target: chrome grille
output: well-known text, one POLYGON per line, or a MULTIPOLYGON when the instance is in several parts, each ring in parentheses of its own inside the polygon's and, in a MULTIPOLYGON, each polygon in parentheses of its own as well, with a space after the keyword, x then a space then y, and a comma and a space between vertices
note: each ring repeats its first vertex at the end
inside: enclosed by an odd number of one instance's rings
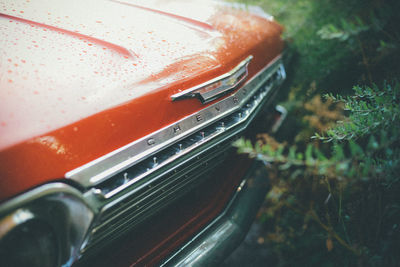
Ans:
POLYGON ((90 248, 105 239, 109 240, 130 229, 139 224, 195 187, 200 183, 207 179, 207 174, 224 160, 227 154, 226 152, 230 147, 230 141, 223 144, 219 145, 217 149, 213 149, 202 155, 196 157, 176 168, 158 176, 148 179, 125 196, 116 203, 111 202, 101 210, 101 216, 92 230, 92 235, 90 241, 85 249, 90 248))
POLYGON ((82 248, 82 253, 93 247, 100 246, 115 238, 139 224, 187 192, 206 179, 208 171, 212 169, 225 159, 224 154, 231 146, 232 141, 247 127, 264 103, 268 101, 269 97, 282 82, 285 77, 285 72, 281 62, 277 61, 237 92, 231 98, 238 106, 206 124, 182 138, 178 138, 172 143, 161 150, 151 153, 108 178, 92 186, 86 194, 87 200, 94 206, 98 208, 98 215, 82 248), (248 84, 256 86, 249 89, 248 84), (241 100, 239 94, 243 94, 241 100))

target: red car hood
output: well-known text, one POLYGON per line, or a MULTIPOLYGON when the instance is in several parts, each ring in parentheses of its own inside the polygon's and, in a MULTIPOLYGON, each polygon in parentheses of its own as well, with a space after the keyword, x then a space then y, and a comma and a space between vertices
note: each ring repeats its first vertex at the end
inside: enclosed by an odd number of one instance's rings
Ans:
POLYGON ((217 76, 231 69, 250 54, 255 57, 249 67, 250 77, 281 52, 283 44, 280 38, 281 27, 272 21, 217 2, 159 1, 123 1, 24 1, 4 1, 1 6, 0 25, 0 76, 0 200, 20 191, 50 180, 63 177, 66 172, 177 120, 204 107, 197 99, 174 102, 169 101, 171 95, 217 76))

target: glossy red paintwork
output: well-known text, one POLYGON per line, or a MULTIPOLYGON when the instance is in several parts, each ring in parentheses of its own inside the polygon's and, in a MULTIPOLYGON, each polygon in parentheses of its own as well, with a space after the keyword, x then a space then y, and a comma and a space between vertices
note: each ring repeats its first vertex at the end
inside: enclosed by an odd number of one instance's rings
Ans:
POLYGON ((281 27, 273 21, 215 2, 199 1, 195 3, 186 1, 143 1, 147 6, 139 6, 137 1, 24 1, 0 1, 0 74, 0 201, 45 182, 64 177, 65 173, 201 109, 205 107, 196 99, 171 102, 171 95, 227 72, 251 54, 255 57, 249 65, 249 75, 252 76, 282 51, 283 43, 280 37, 281 27))

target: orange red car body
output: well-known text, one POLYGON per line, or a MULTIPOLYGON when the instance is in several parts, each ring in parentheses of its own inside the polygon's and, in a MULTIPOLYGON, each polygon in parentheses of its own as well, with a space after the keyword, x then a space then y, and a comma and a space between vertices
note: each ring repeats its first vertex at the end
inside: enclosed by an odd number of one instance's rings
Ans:
POLYGON ((249 77, 253 76, 283 51, 284 44, 280 37, 282 27, 271 20, 215 2, 204 2, 168 1, 161 4, 154 0, 141 5, 134 1, 105 1, 100 4, 88 1, 58 1, 48 6, 35 1, 4 1, 0 7, 1 71, 0 91, 0 202, 45 182, 64 178, 65 173, 178 120, 205 107, 196 99, 172 102, 169 96, 229 71, 251 53, 254 57, 249 67, 249 77))

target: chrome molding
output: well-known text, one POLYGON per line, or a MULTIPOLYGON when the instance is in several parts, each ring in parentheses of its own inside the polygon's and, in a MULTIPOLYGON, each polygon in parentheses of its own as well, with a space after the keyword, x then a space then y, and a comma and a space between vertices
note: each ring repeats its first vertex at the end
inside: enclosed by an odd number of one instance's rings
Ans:
POLYGON ((94 217, 95 212, 86 202, 81 192, 73 187, 63 183, 56 182, 43 185, 16 197, 0 205, 0 239, 9 234, 12 235, 14 230, 32 221, 35 221, 49 228, 48 231, 53 231, 57 237, 55 246, 57 246, 58 254, 57 266, 68 266, 78 258, 80 247, 86 235, 90 225, 94 217))
POLYGON ((276 133, 280 128, 282 124, 285 120, 287 116, 287 111, 283 106, 279 105, 278 105, 275 107, 276 111, 280 113, 280 115, 277 121, 272 125, 271 130, 272 133, 276 133))
MULTIPOLYGON (((256 75, 246 82, 238 91, 222 100, 203 109, 151 134, 133 142, 110 153, 67 173, 65 177, 76 181, 85 187, 92 187, 100 183, 130 167, 148 158, 158 152, 223 118, 236 111, 240 110, 256 92, 263 85, 274 75, 279 76, 279 81, 284 80, 286 76, 280 55, 269 64, 256 75)), ((255 99, 255 104, 254 109, 250 108, 246 114, 242 114, 238 124, 246 120, 249 114, 259 105, 261 101, 272 87, 272 84, 259 99, 255 99)), ((140 180, 144 175, 130 181, 124 188, 140 180)), ((153 159, 155 165, 159 166, 162 164, 157 159, 153 159)), ((182 153, 177 153, 174 159, 187 152, 182 151, 182 153)), ((201 143, 211 139, 211 137, 204 138, 201 143)), ((163 164, 167 164, 169 161, 163 164)))
POLYGON ((5 214, 11 211, 24 206, 38 199, 54 194, 62 194, 71 195, 79 199, 84 203, 84 199, 82 193, 78 190, 74 188, 63 183, 49 183, 36 188, 16 197, 13 198, 0 205, 0 217, 5 214))
POLYGON ((239 84, 245 80, 248 74, 248 65, 254 56, 250 55, 233 69, 226 73, 204 83, 170 96, 173 101, 185 98, 191 98, 198 97, 202 103, 206 103, 211 101, 224 94, 236 88, 239 84))

